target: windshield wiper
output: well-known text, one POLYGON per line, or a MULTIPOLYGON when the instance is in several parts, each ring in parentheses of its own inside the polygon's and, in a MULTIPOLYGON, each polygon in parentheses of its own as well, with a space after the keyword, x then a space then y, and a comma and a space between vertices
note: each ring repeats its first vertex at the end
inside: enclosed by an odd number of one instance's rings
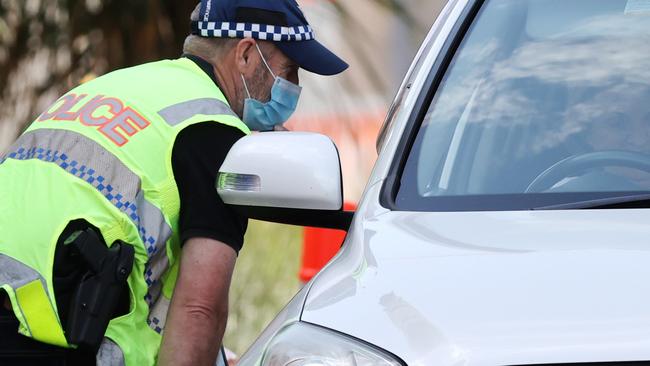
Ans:
POLYGON ((645 208, 650 208, 650 194, 639 194, 637 195, 630 195, 610 197, 606 198, 589 200, 574 202, 552 205, 533 208, 533 210, 541 210, 586 209, 622 209, 645 208))

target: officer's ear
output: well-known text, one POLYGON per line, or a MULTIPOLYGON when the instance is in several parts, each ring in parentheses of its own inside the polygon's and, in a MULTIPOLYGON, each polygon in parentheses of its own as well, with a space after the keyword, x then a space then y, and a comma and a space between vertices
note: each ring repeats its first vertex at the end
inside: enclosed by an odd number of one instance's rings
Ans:
POLYGON ((252 38, 244 38, 237 43, 235 56, 236 58, 235 62, 239 72, 247 77, 251 77, 258 66, 260 62, 260 58, 256 48, 256 41, 252 38))

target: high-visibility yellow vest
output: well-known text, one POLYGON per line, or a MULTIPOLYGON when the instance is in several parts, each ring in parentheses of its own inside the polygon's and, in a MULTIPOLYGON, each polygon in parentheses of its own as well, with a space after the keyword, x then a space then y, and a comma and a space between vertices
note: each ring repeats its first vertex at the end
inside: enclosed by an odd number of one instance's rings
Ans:
POLYGON ((251 133, 230 108, 224 96, 209 76, 188 58, 155 62, 113 72, 82 85, 65 94, 34 121, 26 131, 0 158, 0 286, 8 293, 14 312, 20 323, 20 333, 49 344, 70 348, 60 323, 53 290, 52 269, 57 239, 70 221, 82 218, 99 229, 108 245, 119 239, 135 246, 135 263, 128 281, 130 293, 130 312, 110 321, 98 357, 98 364, 154 365, 168 308, 176 278, 180 248, 178 226, 180 202, 171 162, 173 144, 179 132, 193 123, 215 121, 251 133))

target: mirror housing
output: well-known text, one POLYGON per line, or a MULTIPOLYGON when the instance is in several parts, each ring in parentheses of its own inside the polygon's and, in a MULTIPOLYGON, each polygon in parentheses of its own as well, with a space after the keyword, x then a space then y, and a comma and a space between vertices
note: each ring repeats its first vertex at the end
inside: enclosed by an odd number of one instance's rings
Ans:
POLYGON ((264 132, 243 137, 234 144, 220 168, 216 184, 219 195, 226 204, 233 205, 237 211, 249 218, 296 225, 334 228, 347 230, 351 221, 352 213, 343 211, 343 193, 341 169, 338 152, 332 140, 321 134, 302 132, 264 132))

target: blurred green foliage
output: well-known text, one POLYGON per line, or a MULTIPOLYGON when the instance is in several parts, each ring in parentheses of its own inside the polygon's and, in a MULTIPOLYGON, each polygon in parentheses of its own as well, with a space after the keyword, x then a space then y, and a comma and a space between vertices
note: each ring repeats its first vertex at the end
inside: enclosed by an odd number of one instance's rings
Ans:
POLYGON ((302 238, 302 228, 250 220, 249 228, 245 238, 245 243, 237 262, 230 293, 230 311, 224 344, 240 356, 257 337, 266 326, 293 296, 299 290, 300 284, 298 277, 302 238))
POLYGON ((5 123, 24 125, 61 94, 76 85, 86 77, 100 75, 115 69, 164 58, 175 58, 180 55, 183 41, 189 31, 189 15, 198 0, 0 0, 0 124, 5 123))
MULTIPOLYGON (((180 55, 183 42, 189 31, 189 15, 199 0, 0 0, 0 124, 13 124, 23 127, 59 96, 86 78, 100 75, 113 70, 163 58, 175 58, 180 55)), ((349 2, 338 1, 330 3, 339 15, 346 29, 354 29, 353 33, 359 33, 358 37, 347 37, 346 41, 356 50, 362 50, 361 43, 365 38, 364 29, 352 15, 354 7, 349 2)), ((395 15, 411 28, 420 27, 414 17, 414 12, 408 0, 372 0, 370 3, 395 15)), ((366 65, 363 71, 379 90, 384 90, 388 87, 380 83, 382 70, 377 70, 372 61, 374 54, 359 51, 357 55, 366 65)), ((354 83, 346 83, 347 88, 354 89, 354 83)))

